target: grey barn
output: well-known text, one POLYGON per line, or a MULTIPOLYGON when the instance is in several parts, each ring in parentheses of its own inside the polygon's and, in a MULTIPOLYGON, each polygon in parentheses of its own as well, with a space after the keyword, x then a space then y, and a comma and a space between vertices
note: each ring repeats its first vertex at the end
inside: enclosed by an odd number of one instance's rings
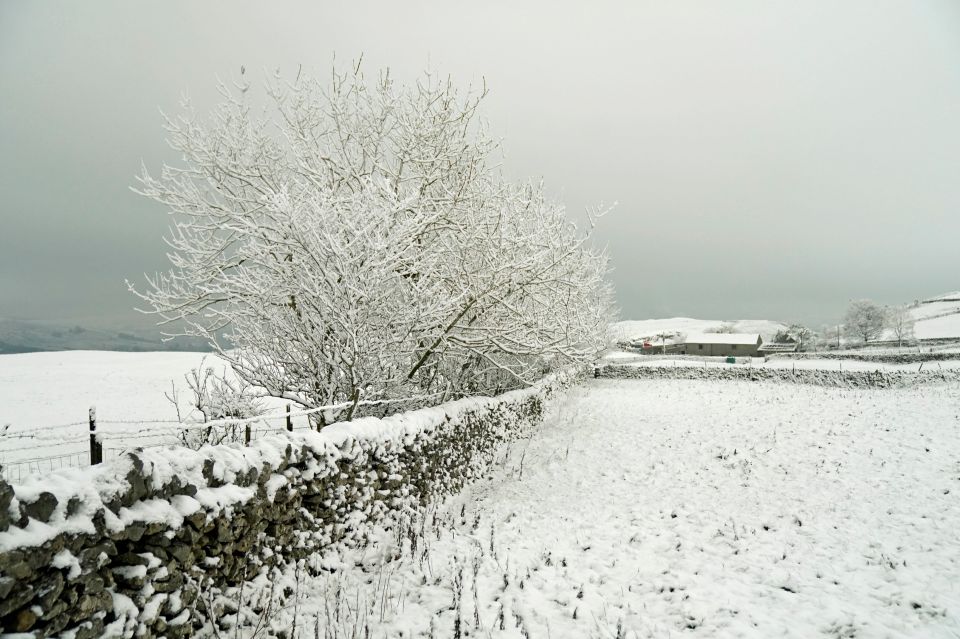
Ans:
POLYGON ((763 344, 762 337, 755 333, 746 334, 742 333, 703 333, 701 334, 691 334, 686 337, 683 352, 688 355, 713 356, 757 356, 759 347, 763 344))

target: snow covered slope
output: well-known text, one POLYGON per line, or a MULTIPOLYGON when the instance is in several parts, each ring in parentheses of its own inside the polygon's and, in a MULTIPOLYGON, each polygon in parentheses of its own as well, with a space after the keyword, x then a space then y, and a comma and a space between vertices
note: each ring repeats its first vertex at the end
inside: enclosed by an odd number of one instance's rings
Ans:
POLYGON ((915 336, 920 339, 960 338, 960 291, 941 295, 921 301, 918 306, 911 308, 911 314, 915 321, 915 336))
POLYGON ((685 334, 712 332, 723 326, 730 325, 736 333, 759 333, 767 342, 779 331, 786 328, 786 324, 768 320, 738 320, 734 321, 714 320, 706 320, 680 317, 675 318, 640 320, 627 320, 618 322, 613 325, 613 332, 615 340, 628 340, 649 339, 660 333, 685 334))

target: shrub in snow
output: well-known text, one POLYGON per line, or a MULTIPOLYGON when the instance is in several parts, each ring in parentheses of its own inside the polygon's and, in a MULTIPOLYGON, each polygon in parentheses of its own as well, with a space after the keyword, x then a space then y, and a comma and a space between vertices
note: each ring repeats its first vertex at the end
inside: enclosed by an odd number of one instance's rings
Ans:
POLYGON ((267 411, 248 383, 228 376, 225 371, 218 376, 212 367, 205 366, 205 358, 199 367, 193 369, 184 377, 191 395, 191 405, 194 411, 185 418, 181 415, 178 394, 175 384, 166 396, 176 409, 179 420, 189 426, 177 432, 181 443, 190 448, 197 450, 200 446, 245 442, 244 427, 230 418, 241 420, 263 415, 267 411), (210 422, 216 422, 217 425, 203 426, 210 422))
MULTIPOLYGON (((386 73, 369 83, 357 67, 325 84, 301 77, 287 84, 278 77, 267 86, 268 110, 254 109, 247 84, 234 91, 221 87, 225 101, 205 124, 187 104, 185 115, 165 121, 170 143, 184 158, 183 167, 165 167, 157 178, 143 170, 139 192, 166 205, 174 218, 170 236, 172 271, 151 277, 137 293, 172 333, 203 337, 244 381, 307 407, 436 393, 451 397, 494 393, 529 385, 549 371, 590 360, 604 347, 612 300, 605 256, 589 247, 589 237, 568 221, 562 206, 548 200, 540 183, 506 183, 498 170, 497 148, 476 116, 483 93, 464 92, 428 73, 414 85, 400 86, 386 73)), ((356 411, 347 409, 326 419, 350 419, 356 411)))

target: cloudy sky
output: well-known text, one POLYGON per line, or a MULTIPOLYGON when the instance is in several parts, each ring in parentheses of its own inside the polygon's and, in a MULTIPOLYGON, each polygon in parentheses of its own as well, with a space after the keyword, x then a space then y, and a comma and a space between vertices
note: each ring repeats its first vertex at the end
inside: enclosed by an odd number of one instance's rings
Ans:
POLYGON ((831 321, 852 298, 870 297, 889 304, 960 289, 960 4, 954 0, 742 1, 577 2, 381 2, 244 3, 232 2, 43 2, 0 0, 0 316, 95 322, 130 322, 134 302, 123 281, 166 267, 162 237, 169 223, 162 208, 128 191, 142 159, 152 169, 174 158, 164 145, 158 109, 176 112, 180 95, 187 91, 202 109, 213 104, 215 79, 278 68, 293 76, 299 65, 316 75, 325 75, 332 61, 362 58, 368 71, 386 66, 406 78, 429 65, 465 85, 485 78, 491 90, 483 115, 505 142, 507 172, 513 177, 540 176, 576 217, 589 204, 619 202, 597 234, 612 258, 623 317, 675 316, 831 321))

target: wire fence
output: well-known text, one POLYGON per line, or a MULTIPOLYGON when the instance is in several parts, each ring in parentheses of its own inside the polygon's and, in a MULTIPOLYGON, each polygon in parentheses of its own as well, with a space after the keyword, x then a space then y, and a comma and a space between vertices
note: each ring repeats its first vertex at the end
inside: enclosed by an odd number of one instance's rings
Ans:
POLYGON ((169 419, 97 420, 95 408, 90 407, 86 421, 39 426, 33 425, 27 429, 11 431, 9 426, 0 432, 0 476, 8 482, 19 483, 31 475, 43 474, 66 468, 90 466, 121 457, 127 452, 160 447, 183 446, 194 448, 207 444, 237 443, 247 444, 264 436, 279 433, 319 429, 324 420, 316 418, 322 413, 335 413, 348 409, 367 409, 400 405, 407 409, 442 401, 445 394, 441 392, 428 395, 391 399, 351 401, 294 411, 289 403, 282 409, 246 418, 228 418, 197 422, 185 422, 169 419))

